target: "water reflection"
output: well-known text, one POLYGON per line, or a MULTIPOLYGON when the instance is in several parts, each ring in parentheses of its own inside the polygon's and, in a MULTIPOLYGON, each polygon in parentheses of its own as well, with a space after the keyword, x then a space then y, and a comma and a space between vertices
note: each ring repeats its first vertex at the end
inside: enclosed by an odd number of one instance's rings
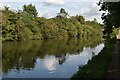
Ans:
POLYGON ((47 40, 39 41, 41 40, 33 41, 15 42, 3 42, 3 46, 2 53, 3 53, 2 58, 3 69, 2 67, 3 74, 3 77, 12 78, 69 78, 77 71, 79 66, 82 66, 87 64, 89 60, 90 60, 95 56, 103 49, 104 45, 102 42, 102 38, 98 36, 96 37, 89 37, 77 38, 73 38, 55 39, 47 40))
POLYGON ((56 61, 55 57, 51 56, 48 57, 48 56, 43 60, 43 64, 47 70, 52 71, 56 70, 56 66, 55 65, 56 61))

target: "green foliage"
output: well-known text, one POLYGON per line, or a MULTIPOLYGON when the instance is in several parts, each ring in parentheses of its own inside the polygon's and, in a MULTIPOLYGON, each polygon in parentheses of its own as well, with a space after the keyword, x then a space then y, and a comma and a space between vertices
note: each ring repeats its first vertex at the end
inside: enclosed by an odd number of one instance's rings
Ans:
POLYGON ((41 38, 40 30, 38 26, 38 24, 34 17, 31 15, 25 12, 21 11, 15 12, 8 10, 3 10, 2 13, 3 14, 2 17, 3 18, 2 21, 3 22, 2 29, 2 37, 6 40, 20 40, 33 39, 37 39, 41 38), (37 36, 37 37, 34 36, 38 35, 37 36))
POLYGON ((63 18, 67 18, 68 14, 69 13, 64 10, 66 9, 61 8, 60 11, 61 12, 57 14, 57 17, 63 18))
POLYGON ((36 9, 35 6, 34 6, 31 4, 27 5, 24 5, 23 7, 23 11, 24 11, 34 16, 35 17, 37 17, 37 13, 38 14, 36 9))
POLYGON ((111 38, 116 38, 116 36, 118 33, 118 28, 114 28, 113 27, 112 32, 110 35, 111 38))
POLYGON ((4 6, 5 11, 8 11, 9 9, 9 7, 8 6, 4 6))
POLYGON ((78 16, 78 15, 74 17, 82 24, 86 23, 85 22, 85 18, 82 16, 78 16))
POLYGON ((21 10, 15 12, 8 9, 2 10, 1 11, 3 15, 2 16, 2 24, 3 22, 2 29, 2 36, 4 40, 9 40, 13 41, 13 40, 17 41, 21 40, 34 39, 51 38, 59 37, 57 38, 66 37, 76 37, 89 36, 98 35, 102 35, 102 29, 101 31, 103 25, 100 24, 95 21, 84 21, 86 20, 82 17, 84 16, 72 16, 69 18, 67 18, 68 14, 65 10, 66 9, 61 8, 60 13, 61 14, 62 14, 62 17, 58 16, 54 18, 47 19, 42 17, 36 17, 37 15, 37 11, 35 7, 31 4, 27 5, 24 5, 23 7, 23 11, 21 10))
MULTIPOLYGON (((105 32, 109 35, 112 31, 113 25, 116 29, 117 28, 120 26, 119 18, 120 20, 120 1, 118 2, 99 2, 99 4, 97 4, 101 7, 100 11, 106 11, 102 14, 102 18, 104 22, 103 22, 106 26, 105 32), (108 13, 105 13, 106 12, 108 13)), ((101 1, 103 0, 99 0, 101 1)))

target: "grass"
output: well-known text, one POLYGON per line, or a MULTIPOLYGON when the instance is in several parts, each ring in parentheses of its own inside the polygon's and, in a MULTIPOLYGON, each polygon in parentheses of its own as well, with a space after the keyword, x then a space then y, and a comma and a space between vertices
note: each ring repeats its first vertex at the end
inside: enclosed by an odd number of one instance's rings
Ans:
POLYGON ((117 41, 114 39, 109 39, 111 40, 107 40, 105 43, 105 48, 101 51, 99 55, 95 57, 90 61, 89 60, 88 64, 82 67, 80 67, 78 71, 72 78, 74 80, 77 78, 86 78, 84 79, 91 78, 104 78, 106 73, 107 73, 107 69, 108 65, 112 58, 112 54, 114 50, 114 43, 117 41))

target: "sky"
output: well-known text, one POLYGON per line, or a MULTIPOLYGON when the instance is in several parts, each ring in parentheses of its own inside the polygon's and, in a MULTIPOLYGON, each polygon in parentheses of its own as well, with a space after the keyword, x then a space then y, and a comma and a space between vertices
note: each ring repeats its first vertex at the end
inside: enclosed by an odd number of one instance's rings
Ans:
POLYGON ((31 3, 36 6, 36 8, 38 12, 38 16, 41 17, 50 18, 55 17, 62 7, 63 8, 67 11, 69 12, 67 13, 71 16, 80 15, 85 16, 83 17, 87 20, 94 20, 95 17, 99 23, 102 23, 103 21, 101 19, 102 12, 99 11, 100 7, 96 4, 100 1, 98 0, 4 0, 0 1, 0 6, 1 8, 5 5, 9 6, 11 8, 9 9, 16 10, 22 9, 22 7, 25 3, 26 5, 31 3))

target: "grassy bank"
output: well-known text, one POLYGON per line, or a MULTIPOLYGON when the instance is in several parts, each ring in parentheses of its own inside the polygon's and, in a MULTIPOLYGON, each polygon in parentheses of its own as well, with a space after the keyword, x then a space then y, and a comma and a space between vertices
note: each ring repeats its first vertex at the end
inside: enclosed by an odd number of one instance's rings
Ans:
POLYGON ((112 54, 114 50, 114 43, 117 41, 114 39, 109 39, 111 40, 107 40, 105 43, 105 48, 101 51, 99 55, 95 57, 90 61, 89 61, 87 65, 84 66, 79 68, 78 72, 72 77, 73 80, 77 78, 103 78, 105 75, 107 71, 107 68, 109 63, 112 58, 112 54))

